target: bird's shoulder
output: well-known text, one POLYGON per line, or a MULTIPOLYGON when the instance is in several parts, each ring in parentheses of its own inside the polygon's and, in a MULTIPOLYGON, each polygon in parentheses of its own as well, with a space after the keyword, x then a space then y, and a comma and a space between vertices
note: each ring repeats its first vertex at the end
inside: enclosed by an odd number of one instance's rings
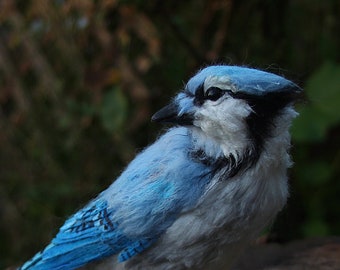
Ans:
POLYGON ((153 144, 140 153, 129 165, 126 169, 120 176, 102 195, 108 202, 109 206, 115 209, 114 216, 124 231, 132 234, 143 235, 147 235, 152 232, 159 234, 165 230, 181 212, 190 209, 196 204, 206 187, 211 178, 211 169, 208 165, 201 162, 190 157, 192 146, 190 135, 186 128, 175 128, 168 131, 153 144))

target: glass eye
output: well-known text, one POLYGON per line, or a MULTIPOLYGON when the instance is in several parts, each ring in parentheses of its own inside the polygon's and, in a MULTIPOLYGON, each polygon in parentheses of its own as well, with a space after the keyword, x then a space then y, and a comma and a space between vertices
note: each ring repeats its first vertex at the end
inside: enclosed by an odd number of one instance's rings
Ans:
POLYGON ((225 91, 217 87, 211 87, 207 89, 205 93, 205 99, 212 100, 210 101, 215 101, 219 99, 220 97, 224 95, 225 91))

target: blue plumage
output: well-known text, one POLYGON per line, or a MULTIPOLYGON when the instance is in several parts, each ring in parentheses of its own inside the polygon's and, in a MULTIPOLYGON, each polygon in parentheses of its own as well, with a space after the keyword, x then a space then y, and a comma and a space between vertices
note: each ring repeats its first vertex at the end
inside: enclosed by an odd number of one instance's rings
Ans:
POLYGON ((112 211, 107 209, 107 202, 98 199, 92 202, 73 216, 61 227, 59 232, 56 236, 43 252, 38 254, 32 261, 24 265, 21 269, 73 269, 93 260, 107 256, 118 252, 130 244, 132 242, 124 236, 121 231, 117 229, 117 225, 111 219, 112 211))
POLYGON ((188 158, 187 153, 184 149, 193 148, 188 139, 187 129, 183 128, 176 128, 171 130, 134 159, 114 184, 88 205, 73 216, 61 227, 59 232, 46 249, 35 257, 32 262, 27 263, 20 269, 73 269, 91 261, 101 259, 119 253, 118 261, 125 261, 146 249, 172 224, 180 212, 193 207, 203 192, 205 186, 211 178, 209 174, 209 167, 195 161, 187 162, 188 158))
POLYGON ((287 196, 286 170, 290 163, 287 153, 289 146, 289 135, 287 131, 290 121, 296 114, 290 108, 295 96, 301 89, 293 83, 277 75, 253 69, 233 66, 211 66, 202 70, 190 80, 183 91, 178 94, 172 103, 155 114, 152 119, 159 122, 175 123, 180 126, 170 129, 153 144, 140 153, 128 166, 114 183, 86 206, 67 220, 50 244, 21 267, 21 270, 74 269, 95 261, 100 261, 113 256, 113 265, 120 263, 127 269, 183 269, 195 266, 202 267, 221 252, 213 252, 229 245, 228 256, 233 257, 234 245, 249 242, 283 206, 287 196), (266 186, 267 178, 273 178, 274 184, 266 186), (271 167, 276 169, 269 172, 271 167))
POLYGON ((288 88, 298 88, 298 86, 292 82, 282 77, 275 74, 251 68, 236 66, 216 65, 218 66, 210 66, 206 68, 201 71, 195 76, 188 81, 187 88, 194 93, 198 86, 203 83, 208 76, 212 76, 221 77, 226 76, 230 80, 230 84, 233 86, 236 91, 255 95, 263 95, 270 92, 280 91, 280 90, 288 88))

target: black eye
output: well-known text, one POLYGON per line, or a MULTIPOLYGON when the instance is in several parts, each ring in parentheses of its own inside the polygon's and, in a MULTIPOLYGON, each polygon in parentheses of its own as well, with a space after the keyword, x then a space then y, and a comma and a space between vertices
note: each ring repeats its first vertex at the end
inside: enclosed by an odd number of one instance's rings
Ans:
POLYGON ((211 87, 207 89, 205 93, 205 99, 212 100, 210 101, 215 101, 219 99, 220 97, 224 95, 225 91, 219 88, 215 87, 211 87))

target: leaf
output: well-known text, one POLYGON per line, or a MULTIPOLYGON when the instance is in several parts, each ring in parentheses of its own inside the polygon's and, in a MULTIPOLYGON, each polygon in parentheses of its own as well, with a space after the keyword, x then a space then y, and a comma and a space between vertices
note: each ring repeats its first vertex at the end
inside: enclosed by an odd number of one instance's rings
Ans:
POLYGON ((322 141, 325 137, 327 133, 329 127, 333 122, 325 114, 321 112, 313 106, 307 106, 298 110, 300 115, 293 121, 293 125, 291 129, 292 139, 297 142, 304 142, 306 143, 322 141))
POLYGON ((300 167, 297 169, 297 173, 300 183, 301 184, 305 186, 312 187, 318 187, 326 185, 332 178, 333 171, 332 168, 331 164, 328 163, 324 161, 312 160, 305 164, 300 164, 300 167))
POLYGON ((324 113, 333 118, 334 118, 334 121, 340 121, 340 116, 339 112, 340 104, 340 65, 336 65, 332 63, 328 62, 323 65, 312 76, 307 82, 306 87, 306 92, 312 103, 319 111, 324 113))
POLYGON ((102 102, 99 108, 99 116, 102 123, 105 129, 109 132, 116 132, 121 129, 126 119, 127 113, 127 108, 128 106, 127 101, 119 87, 114 87, 107 91, 103 98, 102 102))
POLYGON ((323 220, 313 219, 312 220, 308 220, 304 225, 302 229, 305 237, 320 236, 324 236, 329 235, 329 226, 323 220))
POLYGON ((325 63, 308 80, 305 88, 306 94, 310 102, 304 107, 299 110, 300 115, 294 122, 292 129, 292 136, 295 141, 304 142, 318 142, 324 140, 329 129, 340 122, 340 115, 339 111, 340 105, 340 66, 329 63, 325 63))

